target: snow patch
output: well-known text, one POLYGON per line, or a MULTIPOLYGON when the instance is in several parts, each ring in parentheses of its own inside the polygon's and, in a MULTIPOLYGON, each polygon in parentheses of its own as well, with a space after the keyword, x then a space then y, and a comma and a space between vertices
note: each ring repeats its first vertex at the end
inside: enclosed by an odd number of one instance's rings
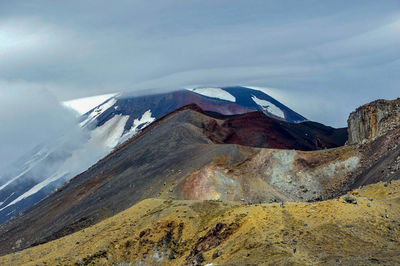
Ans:
POLYGON ((102 126, 98 127, 91 132, 91 138, 92 138, 103 143, 103 145, 111 149, 118 145, 122 136, 127 120, 128 122, 129 116, 115 115, 114 117, 109 120, 104 124, 102 126))
POLYGON ((114 105, 117 101, 117 99, 116 98, 112 98, 107 101, 94 109, 82 123, 81 121, 80 126, 83 127, 84 127, 94 120, 98 117, 108 109, 114 105))
POLYGON ((125 141, 130 138, 138 132, 139 130, 144 128, 145 127, 146 127, 154 121, 155 121, 155 117, 152 117, 152 115, 151 110, 147 110, 142 116, 140 119, 135 119, 133 122, 132 126, 129 131, 124 134, 121 138, 119 144, 125 141))
POLYGON ((236 102, 236 98, 232 95, 226 91, 220 88, 193 88, 189 89, 186 89, 195 93, 209 97, 216 98, 228 101, 235 102, 236 102))
POLYGON ((12 211, 6 214, 6 216, 8 216, 16 211, 14 210, 12 210, 12 211))
POLYGON ((283 111, 280 108, 268 101, 260 99, 253 95, 252 96, 253 101, 257 104, 265 111, 276 116, 281 118, 285 118, 283 111))
MULTIPOLYGON (((0 187, 0 191, 10 184, 11 183, 18 179, 22 176, 24 175, 31 170, 34 166, 32 163, 30 166, 21 173, 18 175, 12 178, 4 184, 1 186, 0 187)), ((43 157, 42 160, 44 159, 43 157)))
POLYGON ((40 151, 33 155, 32 159, 31 159, 27 162, 23 164, 28 167, 24 170, 18 175, 8 180, 7 182, 0 186, 0 191, 13 182, 21 177, 27 173, 32 169, 33 169, 35 165, 41 161, 43 161, 49 154, 49 152, 45 152, 44 150, 40 150, 40 151))
POLYGON ((269 96, 282 103, 287 103, 288 99, 292 98, 289 96, 292 96, 285 93, 281 90, 276 88, 265 87, 249 86, 243 86, 246 88, 254 90, 259 91, 269 96))
POLYGON ((83 115, 97 106, 103 103, 109 99, 116 96, 118 94, 114 93, 112 94, 107 94, 94 96, 70 100, 62 103, 64 106, 74 110, 80 114, 81 115, 83 115))
POLYGON ((56 174, 48 178, 32 187, 32 188, 17 198, 6 206, 0 209, 0 211, 32 195, 36 193, 46 186, 52 182, 57 180, 60 178, 61 178, 67 174, 65 171, 64 173, 58 174, 56 174))
POLYGON ((27 169, 20 174, 12 178, 4 184, 1 187, 0 185, 0 190, 4 189, 7 186, 11 183, 13 182, 25 174, 31 169, 29 168, 27 169))
POLYGON ((266 94, 270 96, 273 96, 270 94, 273 94, 273 92, 275 89, 268 88, 264 87, 248 86, 244 86, 245 88, 249 88, 250 89, 259 91, 266 94))
POLYGON ((15 192, 13 192, 2 202, 0 202, 0 206, 4 204, 7 200, 15 194, 15 192))

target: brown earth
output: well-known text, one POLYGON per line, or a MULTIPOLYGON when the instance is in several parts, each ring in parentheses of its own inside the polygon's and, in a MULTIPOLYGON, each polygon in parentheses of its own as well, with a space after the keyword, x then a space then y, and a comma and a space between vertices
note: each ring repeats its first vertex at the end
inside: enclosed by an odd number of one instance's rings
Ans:
MULTIPOLYGON (((214 143, 237 144, 254 147, 272 148, 281 149, 312 150, 317 150, 336 147, 344 145, 347 139, 347 129, 336 129, 313 122, 305 122, 296 124, 286 122, 269 117, 261 112, 250 112, 242 115, 226 116, 216 116, 220 119, 212 119, 204 127, 205 133, 214 143)), ((210 113, 204 113, 210 115, 210 113)))

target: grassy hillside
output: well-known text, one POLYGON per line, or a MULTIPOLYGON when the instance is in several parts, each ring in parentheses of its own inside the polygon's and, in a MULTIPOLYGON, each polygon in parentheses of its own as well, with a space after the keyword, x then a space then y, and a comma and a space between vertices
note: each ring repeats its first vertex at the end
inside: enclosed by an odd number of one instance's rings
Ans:
POLYGON ((51 242, 0 258, 0 265, 32 265, 117 264, 121 265, 138 264, 182 265, 189 264, 241 265, 246 264, 291 264, 295 265, 312 264, 400 264, 400 181, 394 181, 390 184, 382 183, 367 186, 338 199, 311 203, 287 202, 281 207, 281 203, 246 205, 236 202, 214 201, 185 201, 154 199, 147 199, 118 214, 84 230, 51 242))

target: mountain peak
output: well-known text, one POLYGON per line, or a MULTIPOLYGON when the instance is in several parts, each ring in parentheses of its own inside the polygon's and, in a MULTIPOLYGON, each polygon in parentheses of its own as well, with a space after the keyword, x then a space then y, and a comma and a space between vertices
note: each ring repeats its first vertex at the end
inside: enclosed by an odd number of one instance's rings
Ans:
MULTIPOLYGON (((194 88, 156 94, 135 96, 118 93, 102 95, 69 101, 63 104, 83 114, 80 119, 80 125, 86 136, 77 142, 74 137, 63 136, 55 145, 45 144, 37 151, 32 151, 20 168, 14 171, 7 177, 7 181, 0 185, 0 223, 6 221, 20 212, 34 205, 62 184, 89 167, 156 120, 182 107, 223 117, 257 111, 283 122, 297 123, 306 121, 306 119, 289 108, 268 95, 264 89, 236 86, 216 88, 194 88), (86 152, 92 149, 92 153, 86 152)), ((243 132, 236 132, 234 138, 229 139, 227 133, 232 131, 228 127, 222 126, 217 130, 210 133, 215 141, 225 143, 234 143, 264 147, 265 139, 251 141, 244 138, 243 132)), ((313 149, 327 145, 333 145, 323 140, 319 144, 314 143, 309 133, 306 142, 300 141, 298 147, 291 143, 288 147, 286 139, 282 144, 270 142, 267 146, 279 148, 290 147, 301 149, 313 149)), ((249 131, 259 131, 255 125, 249 125, 249 131)), ((287 130, 291 126, 284 126, 276 125, 287 130)), ((297 135, 288 139, 302 139, 297 135)), ((261 121, 267 121, 265 117, 261 121)), ((240 128, 244 125, 239 123, 240 128)))
POLYGON ((75 99, 62 102, 63 105, 75 111, 80 115, 82 115, 86 113, 113 97, 117 96, 119 94, 115 93, 111 93, 113 94, 106 94, 75 99))

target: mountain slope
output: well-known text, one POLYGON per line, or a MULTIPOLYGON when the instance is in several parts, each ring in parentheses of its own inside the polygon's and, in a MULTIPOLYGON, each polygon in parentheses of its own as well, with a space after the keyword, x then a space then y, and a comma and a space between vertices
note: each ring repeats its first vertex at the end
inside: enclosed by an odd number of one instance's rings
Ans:
POLYGON ((72 265, 81 264, 112 265, 140 264, 155 265, 189 265, 193 264, 234 265, 269 265, 273 264, 316 265, 369 265, 373 264, 396 265, 400 263, 400 227, 398 223, 400 219, 400 181, 395 181, 390 184, 382 183, 368 186, 353 192, 349 197, 354 198, 358 204, 344 203, 344 198, 312 203, 300 203, 290 202, 281 207, 279 203, 246 205, 235 202, 219 201, 187 201, 147 199, 122 212, 91 227, 55 241, 0 258, 0 265, 32 265, 53 264, 72 265))
POLYGON ((195 106, 191 105, 171 113, 154 122, 117 148, 110 154, 88 170, 74 178, 24 214, 0 227, 0 252, 3 254, 53 240, 94 224, 121 211, 146 198, 198 200, 222 200, 252 203, 284 201, 314 201, 332 198, 341 195, 361 182, 362 184, 400 178, 396 171, 391 171, 390 176, 376 174, 375 165, 399 166, 395 154, 399 143, 400 131, 395 127, 367 143, 313 151, 305 151, 251 147, 237 144, 252 144, 270 148, 272 143, 282 145, 319 145, 333 136, 334 140, 343 133, 312 123, 289 124, 269 118, 256 112, 241 115, 227 116, 211 112, 206 112, 195 106), (305 127, 309 131, 311 140, 327 131, 330 134, 319 138, 320 142, 292 142, 305 127), (273 140, 263 139, 264 133, 261 129, 268 131, 273 140), (293 129, 285 134, 274 134, 285 129, 293 129), (258 128, 260 122, 263 126, 258 128))
POLYGON ((347 128, 336 129, 314 122, 306 122, 294 124, 268 117, 263 112, 257 111, 240 115, 226 116, 211 112, 205 112, 209 115, 211 115, 224 121, 220 124, 213 120, 205 126, 207 135, 214 143, 237 144, 255 147, 283 149, 314 150, 343 146, 347 138, 347 128))
MULTIPOLYGON (((329 167, 317 170, 319 166, 312 162, 312 155, 294 151, 279 151, 241 146, 237 144, 252 144, 263 147, 270 147, 274 145, 291 149, 299 147, 306 149, 318 148, 315 139, 321 135, 319 145, 333 145, 334 142, 323 143, 322 139, 329 139, 329 135, 324 136, 323 132, 337 132, 330 128, 318 131, 313 123, 291 125, 285 122, 272 119, 261 113, 255 113, 233 116, 226 116, 207 113, 192 105, 180 109, 156 121, 85 172, 77 176, 19 218, 11 221, 0 228, 0 253, 9 250, 10 244, 22 238, 21 248, 56 238, 93 223, 127 208, 138 201, 151 197, 190 199, 217 199, 257 201, 316 199, 322 197, 329 197, 329 193, 320 181, 320 175, 325 173, 325 178, 337 176, 338 180, 347 176, 358 163, 355 150, 347 150, 339 159, 335 151, 320 151, 326 155, 325 162, 336 164, 336 170, 332 172, 329 167), (266 166, 272 166, 268 161, 285 164, 289 159, 294 165, 279 173, 273 168, 261 170, 260 163, 266 166), (297 175, 298 169, 306 169, 303 165, 308 163, 309 175, 295 177, 289 186, 285 184, 288 174, 297 175), (309 141, 298 142, 295 140, 307 132, 309 141), (309 179, 315 179, 311 186, 307 183, 309 179), (264 127, 253 127, 259 123, 263 123, 264 127), (257 140, 257 143, 249 143, 248 139, 257 140), (217 144, 232 142, 236 144, 217 144), (249 122, 243 125, 243 119, 249 122), (303 187, 299 194, 299 187, 303 187), (235 169, 229 173, 229 169, 235 169)), ((340 192, 340 185, 334 192, 340 192)))
MULTIPOLYGON (((91 101, 105 99, 105 101, 82 116, 80 120, 81 132, 79 134, 71 130, 54 143, 44 143, 18 162, 18 170, 3 175, 0 179, 0 224, 15 216, 20 212, 32 206, 74 176, 87 169, 118 146, 155 120, 178 108, 188 104, 195 103, 205 110, 212 111, 227 115, 240 114, 252 111, 262 111, 267 115, 284 121, 295 122, 304 121, 306 119, 272 98, 260 89, 253 89, 242 87, 227 87, 225 88, 200 88, 189 90, 183 90, 154 95, 136 96, 114 94, 65 103, 71 107, 76 108, 80 111, 85 110, 91 101)), ((275 148, 285 148, 275 144, 275 148)), ((307 146, 306 150, 313 149, 307 146)))

